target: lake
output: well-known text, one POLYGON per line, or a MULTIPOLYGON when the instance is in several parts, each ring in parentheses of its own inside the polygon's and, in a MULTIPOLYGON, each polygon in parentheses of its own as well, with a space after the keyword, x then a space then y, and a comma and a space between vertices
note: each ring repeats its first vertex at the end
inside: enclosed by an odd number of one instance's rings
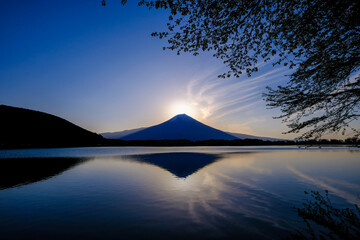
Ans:
POLYGON ((304 224, 292 206, 300 207, 306 198, 304 191, 316 190, 322 192, 326 189, 334 205, 341 208, 360 204, 360 150, 348 148, 322 148, 300 149, 295 147, 118 147, 103 147, 99 148, 70 148, 48 149, 0 150, 0 239, 281 239, 290 235, 293 231, 304 228, 304 224))

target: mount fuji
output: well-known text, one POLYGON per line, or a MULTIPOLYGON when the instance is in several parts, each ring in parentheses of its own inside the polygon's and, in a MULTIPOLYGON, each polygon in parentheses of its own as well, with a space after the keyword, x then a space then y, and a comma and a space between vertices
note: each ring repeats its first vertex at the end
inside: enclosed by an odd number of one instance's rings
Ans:
POLYGON ((184 139, 192 141, 197 141, 214 139, 231 140, 238 139, 238 138, 229 134, 219 130, 206 125, 192 118, 185 114, 179 114, 169 120, 158 125, 152 126, 138 131, 119 138, 125 140, 175 140, 184 139))
POLYGON ((192 118, 185 114, 180 114, 167 121, 158 125, 146 128, 147 127, 138 128, 134 129, 115 132, 111 132, 101 133, 104 138, 111 139, 136 140, 174 140, 185 139, 193 141, 216 139, 232 140, 237 139, 256 139, 266 141, 282 141, 286 139, 280 139, 267 137, 263 137, 244 134, 240 133, 224 132, 206 125, 192 118))

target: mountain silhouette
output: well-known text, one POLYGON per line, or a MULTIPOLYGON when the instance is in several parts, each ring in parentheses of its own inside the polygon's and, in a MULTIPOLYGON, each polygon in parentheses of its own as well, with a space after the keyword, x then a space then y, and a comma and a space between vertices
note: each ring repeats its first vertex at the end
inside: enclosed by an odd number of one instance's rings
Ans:
POLYGON ((0 105, 0 146, 16 146, 14 147, 22 146, 26 147, 37 146, 81 146, 97 144, 103 141, 103 137, 97 134, 84 129, 66 120, 56 116, 42 112, 26 109, 8 106, 4 105, 0 105))
POLYGON ((125 136, 119 139, 128 140, 171 140, 184 139, 192 141, 198 141, 214 139, 225 140, 233 140, 238 138, 229 134, 219 130, 206 125, 192 118, 185 114, 179 114, 169 120, 158 125, 153 126, 136 132, 125 136))
MULTIPOLYGON (((109 132, 101 133, 100 135, 107 139, 127 139, 124 137, 128 137, 128 135, 141 131, 148 128, 144 127, 141 127, 143 128, 139 128, 121 131, 113 132, 109 132)), ((266 141, 281 141, 285 139, 279 139, 275 138, 265 137, 250 135, 246 134, 229 132, 224 132, 234 137, 233 139, 256 139, 266 141)))
POLYGON ((210 164, 211 164, 221 158, 220 156, 215 154, 193 153, 159 153, 155 154, 150 154, 130 156, 126 158, 128 159, 157 166, 168 171, 174 175, 179 178, 185 178, 201 169, 210 164))

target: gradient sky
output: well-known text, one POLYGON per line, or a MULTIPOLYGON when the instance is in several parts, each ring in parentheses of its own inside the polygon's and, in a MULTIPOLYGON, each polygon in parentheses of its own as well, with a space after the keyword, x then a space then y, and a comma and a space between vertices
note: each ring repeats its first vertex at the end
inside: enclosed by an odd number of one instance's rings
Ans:
POLYGON ((279 120, 271 117, 279 115, 279 111, 267 109, 262 97, 262 93, 267 85, 274 86, 284 84, 287 80, 288 69, 260 63, 260 71, 249 78, 245 75, 240 78, 220 79, 216 77, 227 69, 220 60, 212 57, 210 53, 203 53, 195 57, 189 54, 178 55, 170 50, 162 51, 167 42, 150 36, 152 31, 163 30, 166 26, 167 14, 163 11, 150 11, 144 7, 138 7, 135 1, 131 0, 128 5, 122 6, 119 0, 108 1, 107 7, 102 7, 99 0, 45 1, 12 0, 2 2, 0 9, 0 104, 22 107, 47 112, 61 117, 96 133, 116 131, 148 126, 160 123, 179 113, 185 112, 204 123, 222 130, 269 137, 292 138, 296 135, 282 135, 288 128, 279 120))

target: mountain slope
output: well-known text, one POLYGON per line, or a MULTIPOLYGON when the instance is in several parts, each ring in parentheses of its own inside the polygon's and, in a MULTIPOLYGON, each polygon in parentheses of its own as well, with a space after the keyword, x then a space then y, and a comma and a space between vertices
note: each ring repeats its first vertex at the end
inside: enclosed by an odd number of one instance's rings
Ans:
POLYGON ((257 139, 265 141, 282 141, 286 139, 281 139, 266 137, 255 136, 246 134, 238 133, 227 132, 227 133, 240 139, 257 139))
POLYGON ((43 146, 77 146, 100 143, 103 139, 100 135, 93 133, 59 117, 42 112, 26 109, 8 106, 4 105, 0 105, 0 146, 17 146, 21 145, 26 146, 38 145, 43 146))
POLYGON ((115 132, 109 132, 101 133, 100 135, 104 137, 104 138, 111 139, 119 139, 130 134, 140 131, 146 128, 144 126, 143 128, 139 128, 128 130, 121 131, 115 132))
POLYGON ((158 125, 153 126, 137 132, 128 135, 121 138, 121 139, 126 140, 168 140, 185 139, 193 141, 197 141, 215 139, 232 140, 238 138, 229 134, 214 128, 208 126, 190 117, 185 114, 179 114, 167 121, 158 125))

